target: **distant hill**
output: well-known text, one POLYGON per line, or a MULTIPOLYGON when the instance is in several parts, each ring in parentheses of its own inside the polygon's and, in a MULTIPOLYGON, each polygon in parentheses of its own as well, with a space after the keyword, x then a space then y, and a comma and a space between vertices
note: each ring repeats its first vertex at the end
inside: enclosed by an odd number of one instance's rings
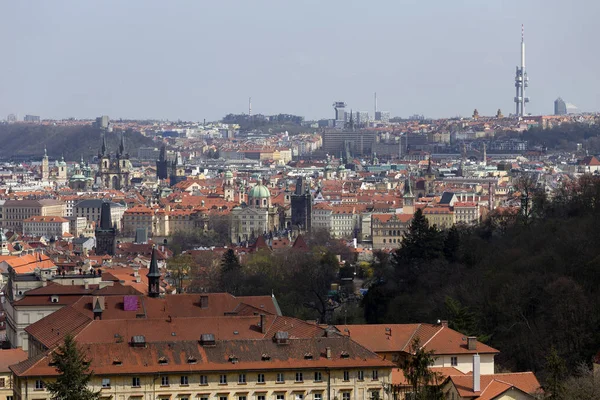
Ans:
MULTIPOLYGON (((45 146, 50 159, 59 159, 64 153, 65 161, 77 161, 83 156, 84 160, 89 160, 99 153, 102 141, 102 130, 91 126, 48 126, 29 124, 1 124, 0 129, 0 159, 4 160, 17 159, 30 159, 42 158, 45 146)), ((152 139, 144 136, 137 132, 129 131, 125 133, 125 150, 130 153, 132 157, 137 157, 137 148, 154 145, 152 139)), ((120 142, 121 132, 107 133, 107 145, 110 153, 114 153, 120 142)))

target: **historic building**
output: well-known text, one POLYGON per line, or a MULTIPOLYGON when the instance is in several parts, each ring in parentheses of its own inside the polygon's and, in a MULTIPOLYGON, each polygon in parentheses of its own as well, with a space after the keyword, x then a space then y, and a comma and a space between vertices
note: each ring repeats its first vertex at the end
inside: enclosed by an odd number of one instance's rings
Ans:
POLYGON ((234 207, 231 212, 231 239, 232 243, 241 243, 256 238, 260 235, 277 231, 280 227, 280 215, 278 209, 271 204, 271 195, 269 189, 261 182, 250 189, 248 193, 248 203, 241 206, 234 207))
POLYGON ((313 197, 310 191, 310 187, 303 177, 298 177, 297 179, 295 191, 291 196, 291 220, 292 228, 306 232, 310 232, 312 227, 312 207, 313 197))
POLYGON ((164 145, 161 148, 159 155, 159 158, 156 162, 156 168, 157 178, 161 180, 169 179, 169 185, 173 186, 182 181, 186 180, 185 174, 185 170, 177 152, 177 154, 174 160, 170 159, 167 155, 167 151, 164 145))
POLYGON ((116 249, 116 238, 117 230, 116 225, 111 224, 111 207, 110 203, 106 202, 102 204, 100 218, 100 224, 96 229, 95 233, 96 239, 96 255, 115 255, 116 249))
POLYGON ((71 189, 83 191, 87 191, 91 190, 93 185, 94 181, 92 174, 92 170, 89 166, 89 164, 84 162, 82 158, 79 164, 75 164, 73 175, 69 178, 69 182, 68 184, 71 189))
POLYGON ((103 139, 101 150, 98 155, 99 163, 99 167, 97 177, 103 187, 107 189, 111 189, 120 190, 130 187, 132 166, 129 158, 129 154, 125 152, 124 136, 121 136, 121 143, 115 155, 110 155, 107 148, 105 135, 103 139))

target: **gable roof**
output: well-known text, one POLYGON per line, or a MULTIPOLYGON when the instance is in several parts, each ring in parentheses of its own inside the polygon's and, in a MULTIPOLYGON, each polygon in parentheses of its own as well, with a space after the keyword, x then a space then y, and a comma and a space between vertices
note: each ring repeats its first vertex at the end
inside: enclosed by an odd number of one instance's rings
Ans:
POLYGON ((435 355, 450 354, 495 354, 499 351, 478 341, 475 350, 468 350, 466 336, 443 325, 425 324, 373 324, 371 325, 341 325, 335 326, 341 333, 348 336, 362 345, 377 353, 388 352, 409 352, 414 337, 419 337, 421 346, 428 350, 433 350, 435 355))
POLYGON ((524 372, 520 373, 508 373, 488 375, 481 375, 480 380, 480 385, 481 391, 477 392, 473 391, 473 375, 451 375, 446 379, 453 384, 461 397, 469 397, 480 400, 491 400, 496 398, 503 393, 513 388, 527 394, 533 394, 541 390, 541 387, 533 372, 524 372))

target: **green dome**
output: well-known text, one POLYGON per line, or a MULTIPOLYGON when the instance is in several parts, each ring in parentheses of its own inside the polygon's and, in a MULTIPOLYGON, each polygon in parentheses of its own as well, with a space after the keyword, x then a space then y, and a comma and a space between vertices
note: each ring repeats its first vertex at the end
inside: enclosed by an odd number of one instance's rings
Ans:
POLYGON ((346 169, 344 165, 345 164, 340 164, 338 167, 338 171, 344 171, 346 169))
POLYGON ((330 164, 327 164, 325 168, 326 171, 332 170, 332 168, 330 164))
POLYGON ((229 170, 228 169, 225 173, 225 178, 233 178, 233 173, 229 170))
POLYGON ((71 180, 84 180, 86 179, 84 175, 78 174, 71 176, 71 180))
POLYGON ((270 193, 267 187, 261 184, 258 184, 255 186, 249 191, 248 196, 250 198, 268 198, 270 197, 270 193))

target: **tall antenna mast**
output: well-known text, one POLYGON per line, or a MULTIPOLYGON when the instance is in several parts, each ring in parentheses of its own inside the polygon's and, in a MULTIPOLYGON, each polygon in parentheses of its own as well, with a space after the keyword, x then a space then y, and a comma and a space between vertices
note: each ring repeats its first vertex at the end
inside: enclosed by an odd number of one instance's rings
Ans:
POLYGON ((252 99, 250 96, 249 98, 248 115, 251 116, 252 114, 252 99))
POLYGON ((524 25, 522 25, 521 34, 521 59, 520 66, 516 66, 515 85, 516 91, 516 95, 514 99, 516 115, 522 117, 526 115, 525 110, 525 105, 529 102, 529 98, 527 98, 525 93, 528 86, 528 79, 525 64, 525 52, 524 29, 524 25))
POLYGON ((374 96, 374 111, 373 120, 376 120, 377 110, 377 94, 375 91, 374 96))

